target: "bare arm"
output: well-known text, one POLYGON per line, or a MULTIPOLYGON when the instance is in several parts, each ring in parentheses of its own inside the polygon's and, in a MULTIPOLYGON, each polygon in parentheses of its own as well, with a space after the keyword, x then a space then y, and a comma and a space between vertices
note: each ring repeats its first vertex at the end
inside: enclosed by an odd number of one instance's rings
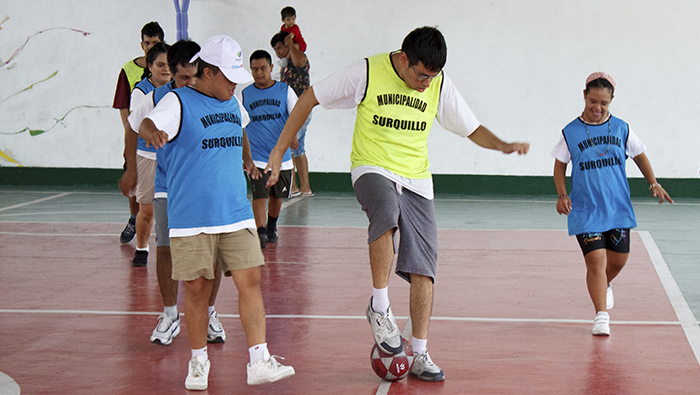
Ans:
POLYGON ((319 103, 315 96, 312 86, 302 94, 289 117, 281 133, 277 143, 271 152, 269 158, 265 173, 271 172, 270 176, 266 184, 266 188, 276 184, 279 174, 284 153, 294 140, 298 131, 303 125, 314 107, 318 105, 319 103))
POLYGON ((291 56, 291 60, 295 67, 304 67, 308 62, 307 58, 305 54, 299 50, 298 45, 293 42, 293 35, 291 34, 285 37, 284 43, 289 49, 291 56))
POLYGON ((261 173, 254 164, 248 138, 245 129, 243 129, 243 150, 242 154, 243 164, 244 170, 247 172, 251 179, 257 180, 261 177, 261 173))
POLYGON ((473 133, 467 136, 476 144, 484 148, 497 150, 507 154, 515 152, 519 154, 526 154, 529 150, 530 144, 521 142, 507 143, 501 140, 488 129, 481 124, 473 133))
POLYGON ((136 163, 136 155, 138 136, 132 129, 128 121, 129 111, 128 107, 123 109, 119 109, 120 115, 124 130, 124 137, 125 145, 123 153, 126 163, 126 168, 118 183, 119 188, 124 196, 129 196, 131 191, 133 191, 136 185, 137 180, 136 163))
POLYGON ((651 192, 653 197, 659 197, 659 203, 662 203, 667 200, 670 204, 674 202, 664 189, 657 181, 655 177, 653 169, 649 160, 645 153, 642 153, 633 158, 633 159, 649 184, 651 192))
POLYGON ((144 118, 139 128, 139 134, 146 142, 146 146, 153 146, 157 149, 162 148, 168 141, 168 135, 163 131, 158 129, 151 119, 147 118, 144 118))
POLYGON ((553 177, 558 196, 556 208, 557 212, 561 215, 562 214, 569 215, 571 208, 571 200, 567 193, 566 186, 566 172, 567 164, 555 159, 553 177))
POLYGON ((135 189, 137 181, 136 160, 136 154, 138 142, 138 135, 133 130, 127 122, 125 129, 125 144, 124 155, 126 162, 126 169, 120 179, 118 184, 121 191, 124 196, 129 196, 131 191, 135 189))

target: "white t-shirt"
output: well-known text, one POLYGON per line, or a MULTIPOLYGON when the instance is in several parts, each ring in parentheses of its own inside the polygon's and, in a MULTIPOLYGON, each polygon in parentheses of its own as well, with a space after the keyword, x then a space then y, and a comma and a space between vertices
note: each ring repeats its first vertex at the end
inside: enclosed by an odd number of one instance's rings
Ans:
MULTIPOLYGON (((348 109, 353 108, 360 104, 366 91, 367 83, 367 64, 365 59, 353 63, 342 70, 313 85, 313 90, 316 98, 321 106, 327 109, 348 109)), ((437 111, 436 118, 442 127, 462 137, 468 137, 479 127, 480 123, 449 77, 445 73, 437 111)), ((378 173, 388 178, 397 184, 397 189, 405 188, 427 199, 434 199, 432 178, 420 179, 411 179, 399 176, 388 170, 375 166, 364 165, 352 169, 351 174, 353 184, 362 175, 368 173, 378 173)))
MULTIPOLYGON (((133 89, 130 104, 130 108, 131 112, 129 116, 129 122, 135 132, 138 133, 138 129, 134 129, 131 120, 133 114, 135 109, 143 106, 149 102, 152 110, 152 103, 153 91, 149 92, 148 94, 144 94, 141 89, 133 89)), ((138 155, 151 160, 156 160, 156 153, 154 152, 137 149, 137 155, 138 155)), ((139 125, 145 115, 139 118, 139 125)))
POLYGON ((141 91, 142 98, 135 107, 133 97, 134 93, 132 93, 132 103, 131 112, 128 118, 129 123, 132 129, 137 133, 141 123, 146 116, 152 111, 154 107, 153 102, 153 90, 146 95, 144 97, 141 91))
MULTIPOLYGON (((630 127, 629 129, 629 133, 626 145, 626 152, 629 157, 633 158, 646 151, 647 148, 630 127)), ((568 163, 571 159, 571 155, 563 133, 561 133, 559 141, 555 146, 550 153, 551 156, 563 163, 568 163)))

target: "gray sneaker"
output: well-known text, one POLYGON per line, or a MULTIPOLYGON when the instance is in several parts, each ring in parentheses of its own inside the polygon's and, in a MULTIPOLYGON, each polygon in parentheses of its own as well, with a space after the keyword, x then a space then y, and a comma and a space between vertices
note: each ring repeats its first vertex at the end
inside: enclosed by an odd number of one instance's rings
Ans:
POLYGON ((136 234, 135 223, 135 219, 130 218, 126 226, 120 235, 120 242, 123 244, 129 243, 134 238, 136 234))
POLYGON ((383 352, 391 354, 397 354, 403 351, 403 344, 399 330, 391 310, 390 306, 386 313, 374 311, 372 307, 372 299, 371 297, 366 313, 367 318, 371 326, 375 342, 383 352))
POLYGON ((426 381, 444 381, 445 378, 444 373, 438 366, 433 363, 427 351, 423 353, 414 353, 414 362, 410 373, 414 375, 420 379, 426 381))
POLYGON ((179 316, 175 319, 170 318, 165 314, 161 314, 159 317, 157 326, 152 333, 150 340, 153 343, 164 345, 169 345, 172 341, 180 332, 180 321, 179 316))
POLYGON ((207 334, 207 341, 210 343, 224 343, 226 339, 226 335, 221 323, 215 310, 209 315, 209 324, 207 334))

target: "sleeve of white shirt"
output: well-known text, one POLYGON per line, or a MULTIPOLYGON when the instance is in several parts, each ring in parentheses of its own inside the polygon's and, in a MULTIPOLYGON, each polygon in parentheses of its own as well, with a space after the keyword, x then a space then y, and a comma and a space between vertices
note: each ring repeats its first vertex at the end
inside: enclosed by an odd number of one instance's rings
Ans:
POLYGON ((144 97, 136 107, 132 107, 131 112, 128 118, 129 123, 132 129, 137 133, 141 123, 146 116, 154 109, 153 98, 153 90, 149 94, 144 97))
POLYGON ((244 107, 242 103, 242 101, 237 99, 238 104, 241 114, 241 121, 242 123, 240 127, 245 128, 250 121, 250 118, 248 113, 244 107))
POLYGON ((129 106, 130 110, 131 111, 139 105, 146 95, 145 95, 141 89, 133 89, 132 94, 131 92, 130 107, 129 106))
POLYGON ((571 157, 569 149, 565 139, 563 133, 561 133, 560 138, 558 142, 549 154, 554 157, 554 158, 563 163, 568 163, 571 159, 571 157))
POLYGON ((314 94, 320 105, 327 109, 347 109, 356 107, 363 99, 366 91, 367 81, 367 61, 364 59, 353 63, 340 71, 313 85, 314 94))
POLYGON ((630 127, 626 147, 626 153, 632 158, 637 156, 646 151, 647 147, 643 143, 639 137, 633 132, 630 127))
POLYGON ((157 129, 165 132, 168 136, 168 141, 172 140, 177 134, 180 127, 181 111, 181 105, 177 95, 173 92, 169 92, 162 98, 158 104, 146 117, 150 119, 155 125, 157 129))
POLYGON ((297 95, 291 87, 288 87, 287 102, 287 110, 288 116, 292 111, 298 99, 297 95))
POLYGON ((438 110, 436 117, 441 126, 450 131, 463 137, 467 137, 473 133, 480 125, 480 123, 449 77, 444 75, 438 110))

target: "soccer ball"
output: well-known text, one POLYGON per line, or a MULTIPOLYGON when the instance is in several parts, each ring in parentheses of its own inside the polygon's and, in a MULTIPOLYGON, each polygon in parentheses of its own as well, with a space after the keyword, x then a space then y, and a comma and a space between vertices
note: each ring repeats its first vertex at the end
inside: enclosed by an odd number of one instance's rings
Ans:
POLYGON ((394 382, 406 377, 412 368, 414 358, 412 348, 410 342, 402 337, 403 345, 403 352, 396 354, 389 354, 384 352, 374 344, 371 351, 371 364, 374 371, 379 377, 385 380, 394 382))

